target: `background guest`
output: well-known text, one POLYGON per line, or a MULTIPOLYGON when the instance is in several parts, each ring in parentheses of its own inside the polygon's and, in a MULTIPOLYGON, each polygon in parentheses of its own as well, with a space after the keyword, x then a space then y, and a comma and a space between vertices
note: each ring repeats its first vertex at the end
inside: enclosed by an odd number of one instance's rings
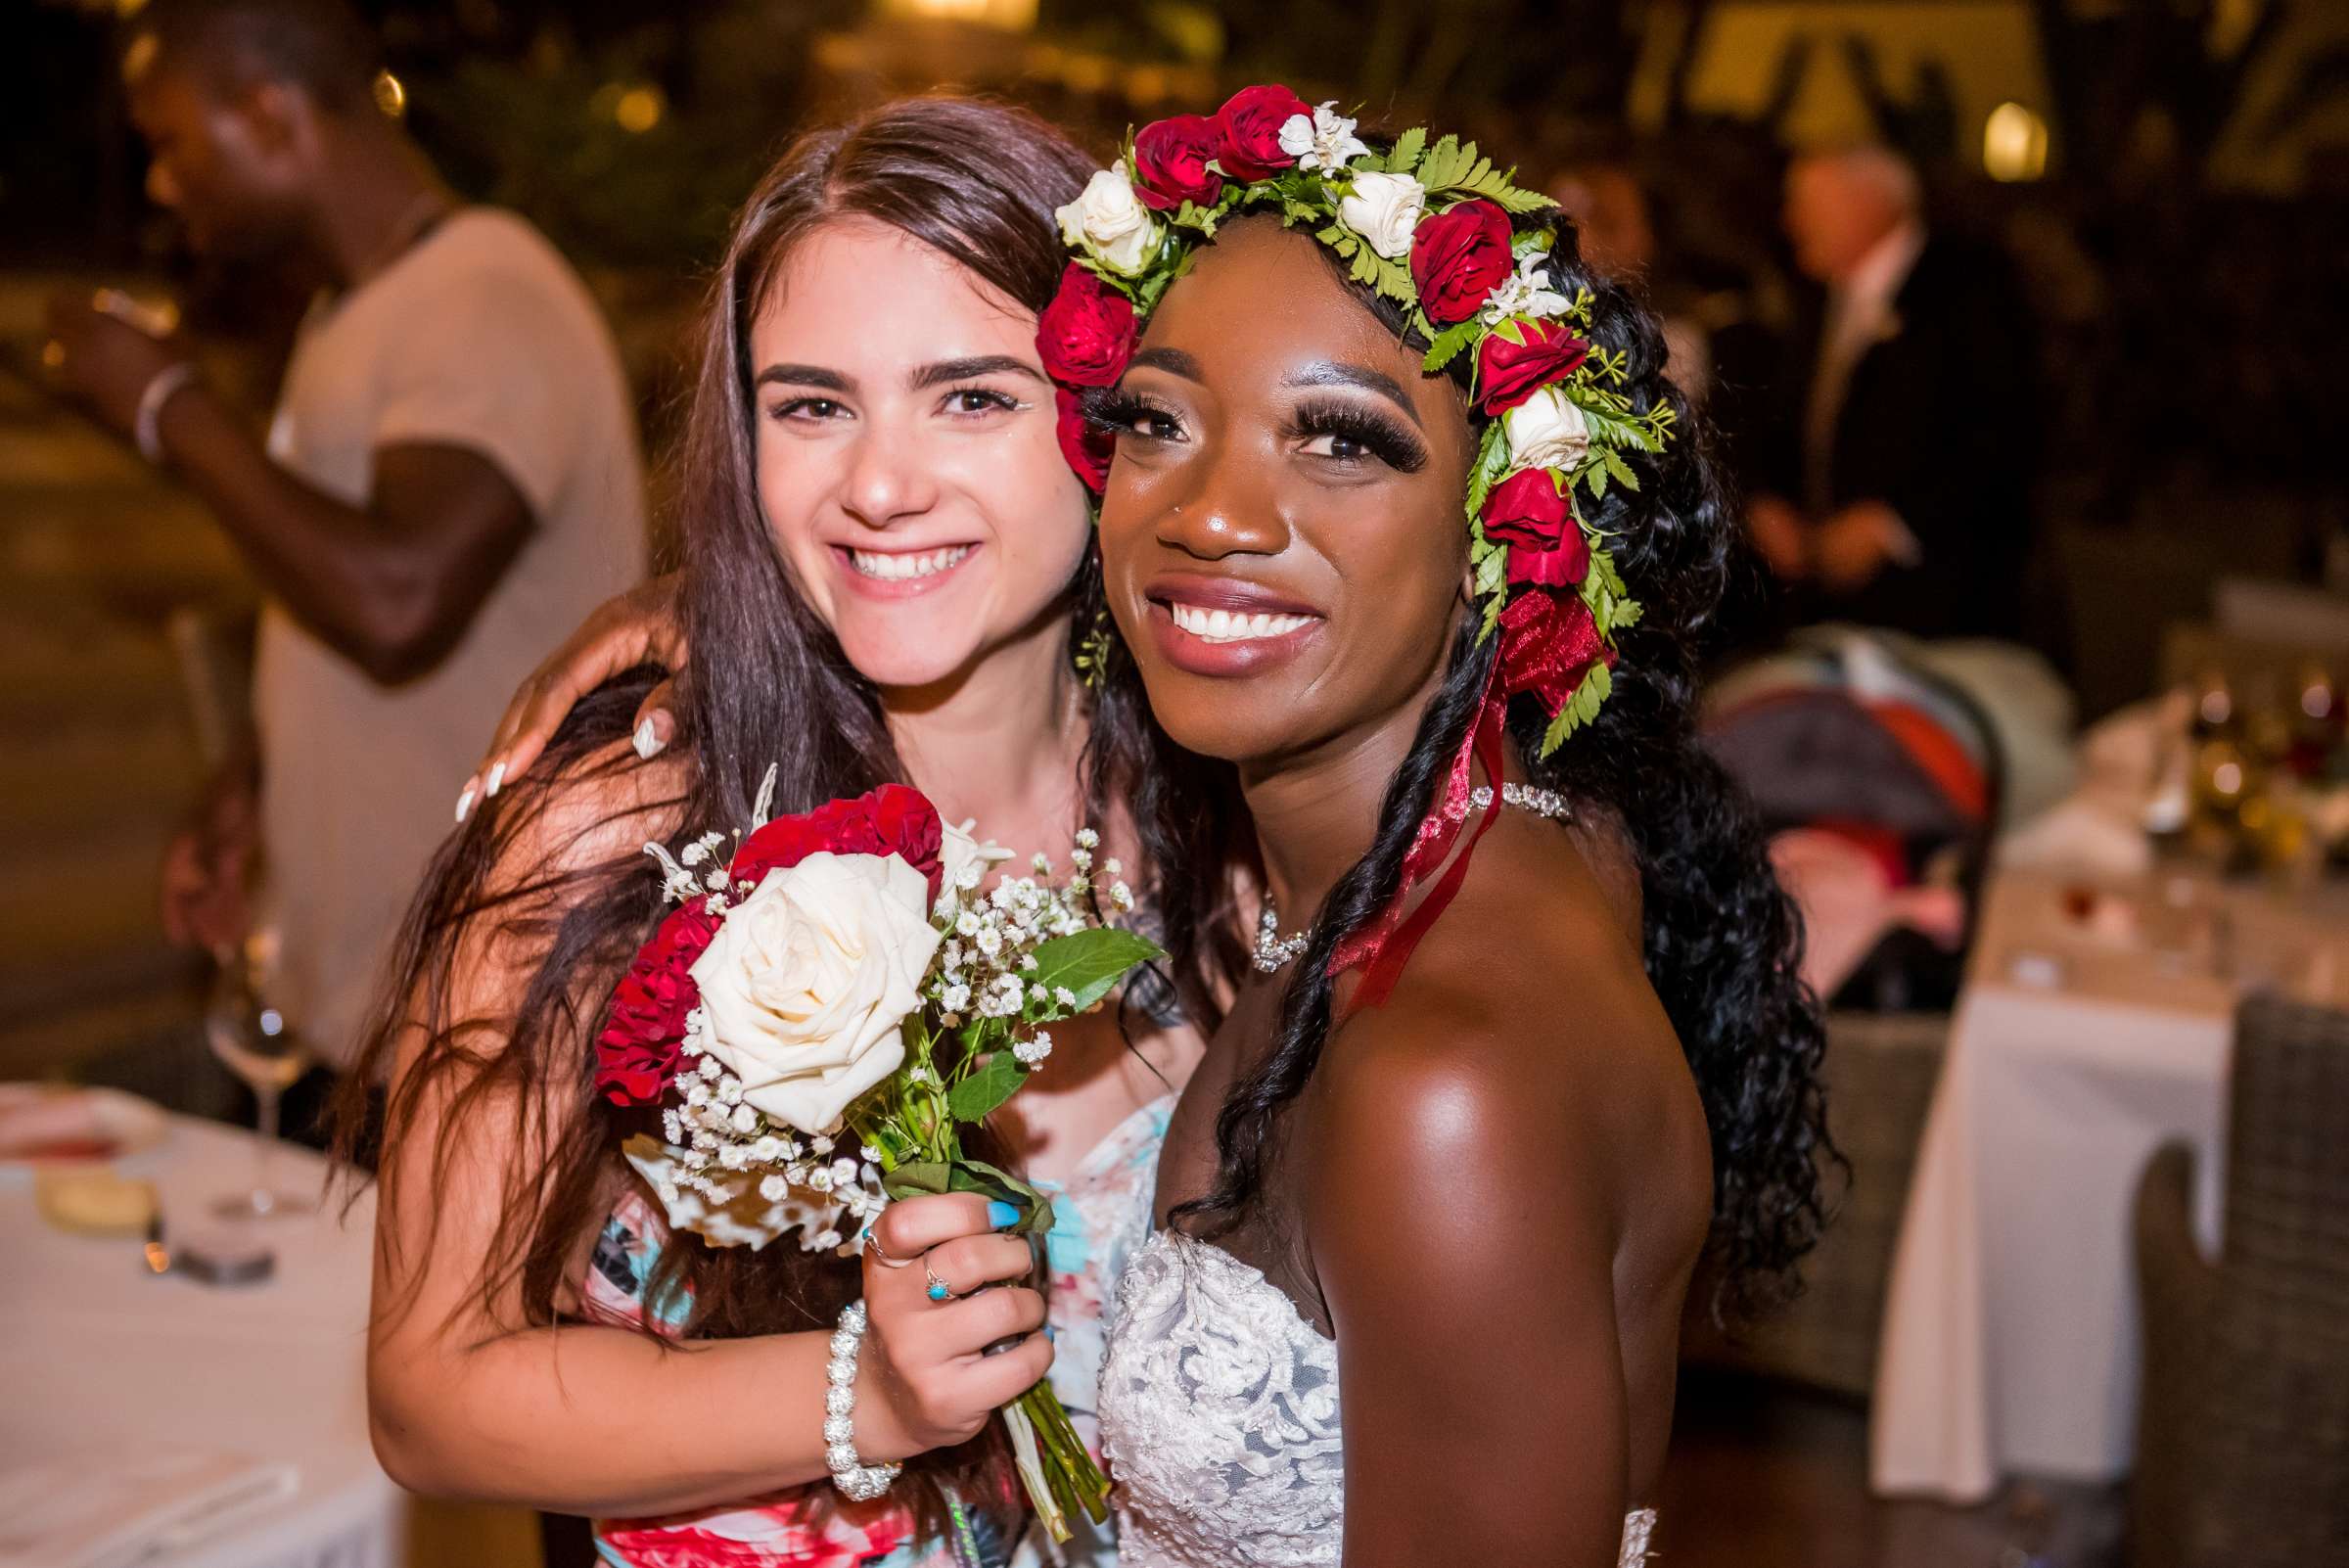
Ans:
POLYGON ((1675 267, 1667 276, 1658 267, 1657 214, 1642 180, 1627 161, 1602 160, 1570 165, 1550 181, 1547 192, 1576 223, 1582 254, 1590 265, 1606 275, 1643 286, 1657 309, 1665 333, 1670 377, 1693 402, 1704 403, 1713 378, 1708 327, 1689 296, 1693 291, 1675 267))
POLYGON ((1787 173, 1783 220, 1800 272, 1819 287, 1798 317, 1795 359, 1777 387, 1781 428, 1747 450, 1751 536, 1779 577, 1797 589, 1796 612, 1808 618, 1845 620, 1930 636, 2018 637, 2022 628, 2025 571, 2033 542, 2032 486, 2036 465, 2035 350, 2028 306, 2005 259, 1995 251, 1927 231, 1916 171, 1891 151, 1869 147, 1798 157, 1787 173))
POLYGON ((61 390, 206 500, 265 592, 253 693, 258 755, 212 788, 201 823, 173 845, 165 863, 166 925, 178 940, 232 953, 249 925, 245 882, 257 857, 266 866, 260 921, 277 933, 269 997, 329 1064, 353 1049, 383 950, 448 822, 445 803, 512 686, 596 603, 641 575, 644 551, 642 480, 631 400, 609 331, 579 279, 533 228, 510 212, 461 206, 374 93, 380 71, 373 38, 334 0, 157 0, 138 13, 121 60, 130 112, 152 154, 149 195, 178 215, 199 254, 327 279, 297 342, 264 444, 207 384, 183 347, 76 292, 51 303, 49 364, 61 390))

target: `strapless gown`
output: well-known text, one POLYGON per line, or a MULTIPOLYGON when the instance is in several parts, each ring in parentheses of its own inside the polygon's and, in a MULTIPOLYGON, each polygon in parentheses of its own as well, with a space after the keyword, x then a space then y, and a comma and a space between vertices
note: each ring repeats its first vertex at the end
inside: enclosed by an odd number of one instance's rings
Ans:
MULTIPOLYGON (((1289 1299, 1259 1270, 1219 1248, 1174 1231, 1160 1230, 1138 1251, 1120 1285, 1099 1392, 1099 1426, 1116 1486, 1122 1568, 1338 1568, 1343 1545, 1344 1477, 1336 1345, 1306 1323, 1289 1299)), ((1626 1518, 1618 1568, 1635 1568, 1646 1560, 1656 1514, 1643 1508, 1626 1518)))

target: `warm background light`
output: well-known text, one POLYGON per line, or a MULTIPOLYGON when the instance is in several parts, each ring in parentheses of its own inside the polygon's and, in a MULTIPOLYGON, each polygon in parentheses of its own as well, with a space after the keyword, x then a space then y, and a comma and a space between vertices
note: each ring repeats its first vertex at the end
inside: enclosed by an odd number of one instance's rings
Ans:
POLYGON ((657 87, 644 85, 631 88, 621 95, 614 108, 614 117, 622 129, 637 134, 647 132, 660 122, 666 112, 664 96, 657 87))
POLYGON ((589 105, 592 115, 616 123, 620 128, 631 134, 641 135, 661 124, 668 115, 668 101, 660 86, 647 82, 606 82, 594 93, 589 105))
POLYGON ((2039 179, 2046 171, 2049 136, 2046 121, 2023 105, 2010 101, 2000 104, 1986 119, 1983 142, 1983 165, 1991 177, 2006 183, 2039 179))
POLYGON ((1010 31, 1033 30, 1036 15, 1036 0, 884 0, 878 9, 883 16, 931 21, 946 21, 985 25, 1010 31))

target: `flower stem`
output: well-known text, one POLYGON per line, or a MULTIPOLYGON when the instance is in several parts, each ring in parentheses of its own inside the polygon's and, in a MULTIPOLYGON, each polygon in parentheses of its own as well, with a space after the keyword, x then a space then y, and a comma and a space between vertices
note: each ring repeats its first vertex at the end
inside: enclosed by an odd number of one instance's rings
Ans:
POLYGON ((1004 1411, 1014 1433, 1015 1450, 1024 1450, 1023 1435, 1033 1447, 1036 1462, 1032 1469, 1023 1451, 1021 1472, 1038 1515, 1056 1543, 1068 1540, 1068 1514, 1080 1511, 1096 1523, 1106 1518, 1110 1484, 1091 1457, 1048 1383, 1038 1383, 1004 1411))

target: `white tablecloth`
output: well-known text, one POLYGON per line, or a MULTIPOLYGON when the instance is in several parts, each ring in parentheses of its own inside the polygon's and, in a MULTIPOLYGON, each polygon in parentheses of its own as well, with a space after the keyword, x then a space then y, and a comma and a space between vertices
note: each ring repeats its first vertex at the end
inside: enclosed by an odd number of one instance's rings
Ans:
MULTIPOLYGON (((345 1222, 332 1206, 314 1218, 284 1219, 262 1228, 278 1245, 277 1274, 257 1287, 207 1288, 176 1275, 153 1276, 142 1267, 138 1242, 65 1235, 39 1219, 30 1177, 20 1168, 0 1176, 0 1471, 98 1445, 181 1445, 289 1462, 299 1470, 299 1490, 220 1537, 160 1561, 171 1568, 392 1568, 406 1555, 407 1499, 376 1464, 368 1438, 363 1368, 373 1202, 364 1196, 345 1222)), ((250 1133, 176 1117, 163 1143, 122 1162, 122 1171, 154 1179, 168 1228, 211 1223, 203 1212, 212 1199, 252 1184, 254 1143, 250 1133)), ((324 1165, 307 1152, 285 1146, 273 1158, 279 1186, 314 1191, 324 1165)))
POLYGON ((2135 1191, 2148 1158, 2162 1142, 2183 1138, 2197 1151, 2197 1224, 2207 1249, 2218 1241, 2228 1064, 2236 980, 2334 975, 2326 927, 2304 911, 2279 909, 2258 893, 2202 894, 2227 915, 2218 956, 2235 978, 2222 980, 2197 958, 2161 959, 2142 942, 2099 942, 2063 914, 2061 878, 2004 871, 1992 880, 1974 961, 1924 1134, 1892 1270, 1871 1417, 1871 1482, 1878 1491, 1979 1501, 2010 1473, 2100 1481, 2124 1476, 2132 1460, 2139 1359, 2131 1219, 2135 1191))

